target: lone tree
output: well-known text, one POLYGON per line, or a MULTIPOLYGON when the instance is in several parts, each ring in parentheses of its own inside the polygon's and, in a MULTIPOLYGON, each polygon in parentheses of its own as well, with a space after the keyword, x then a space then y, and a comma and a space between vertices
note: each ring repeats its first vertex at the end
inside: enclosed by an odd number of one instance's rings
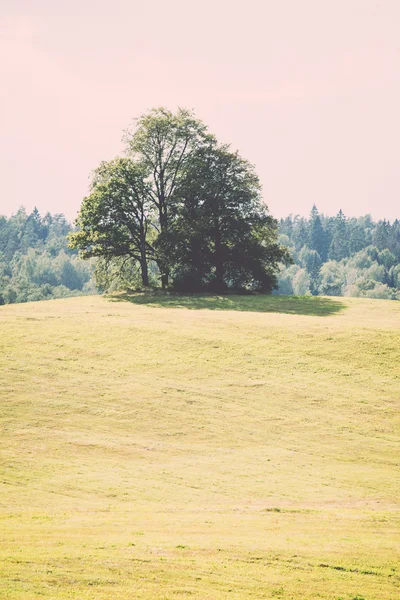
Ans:
POLYGON ((149 285, 149 261, 156 264, 160 273, 162 287, 172 286, 185 291, 240 289, 251 289, 269 292, 276 286, 276 274, 279 263, 290 262, 289 252, 277 243, 277 223, 269 214, 262 200, 259 180, 252 166, 225 145, 219 145, 203 123, 195 118, 191 112, 180 109, 174 114, 160 107, 137 120, 137 129, 126 133, 127 158, 117 158, 108 163, 102 163, 94 174, 90 195, 84 199, 77 221, 79 230, 70 236, 70 247, 80 249, 82 258, 97 256, 119 265, 121 260, 139 264, 143 286, 149 285))

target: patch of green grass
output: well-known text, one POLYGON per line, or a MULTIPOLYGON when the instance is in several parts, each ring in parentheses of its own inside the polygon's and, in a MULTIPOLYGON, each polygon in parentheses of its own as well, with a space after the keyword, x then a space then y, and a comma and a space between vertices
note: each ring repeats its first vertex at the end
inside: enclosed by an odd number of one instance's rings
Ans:
POLYGON ((60 599, 245 599, 250 598, 395 600, 399 595, 398 547, 400 514, 398 509, 400 360, 400 303, 372 300, 262 297, 163 297, 133 296, 119 301, 90 297, 0 307, 0 421, 1 433, 0 502, 0 598, 13 600, 60 599))

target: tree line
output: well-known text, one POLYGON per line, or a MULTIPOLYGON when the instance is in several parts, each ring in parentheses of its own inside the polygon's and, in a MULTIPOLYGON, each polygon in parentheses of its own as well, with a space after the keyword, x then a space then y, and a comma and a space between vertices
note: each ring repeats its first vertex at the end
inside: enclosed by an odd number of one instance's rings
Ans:
POLYGON ((22 206, 16 214, 8 218, 0 215, 0 304, 31 301, 95 293, 96 289, 92 276, 95 265, 78 259, 77 252, 68 247, 67 235, 74 230, 63 214, 52 215, 48 213, 42 217, 36 207, 29 215, 22 206))
POLYGON ((107 291, 156 287, 183 292, 255 291, 281 294, 351 296, 400 299, 400 221, 374 220, 369 216, 348 219, 341 210, 335 217, 324 216, 314 205, 308 218, 290 215, 279 222, 273 219, 262 199, 260 183, 253 166, 225 144, 220 144, 203 123, 189 111, 180 108, 175 114, 159 107, 140 117, 124 135, 125 155, 100 164, 91 177, 90 193, 83 201, 74 227, 60 214, 41 216, 36 208, 30 215, 22 207, 11 218, 0 217, 0 304, 107 291))
MULTIPOLYGON (((291 265, 280 264, 278 274, 278 288, 272 293, 303 295, 356 296, 377 298, 400 299, 400 224, 398 219, 391 223, 386 220, 375 221, 368 215, 357 218, 346 218, 341 211, 334 217, 323 216, 314 206, 309 219, 292 215, 279 221, 279 243, 287 247, 294 261, 291 265), (332 258, 340 247, 342 254, 332 258)), ((143 286, 135 264, 117 256, 105 269, 105 258, 81 260, 76 251, 68 247, 68 235, 77 229, 61 214, 47 214, 42 217, 36 209, 29 215, 22 206, 12 218, 0 217, 0 304, 22 302, 95 293, 106 290, 117 290, 143 286)), ((159 272, 155 263, 149 262, 149 282, 157 283, 159 272)))
POLYGON ((340 209, 336 217, 329 217, 319 213, 317 207, 313 206, 309 219, 291 215, 279 222, 279 241, 288 248, 294 261, 292 266, 282 266, 278 278, 279 286, 276 293, 282 294, 347 296, 392 299, 400 299, 400 222, 397 218, 394 222, 385 220, 373 221, 370 215, 357 218, 347 218, 340 209))
POLYGON ((276 285, 279 265, 291 263, 289 251, 277 241, 277 221, 271 217, 262 199, 260 183, 252 165, 209 133, 206 126, 189 111, 180 108, 175 114, 159 107, 140 117, 133 128, 125 133, 125 155, 100 164, 93 174, 90 193, 83 201, 76 223, 78 230, 70 235, 70 247, 79 250, 82 258, 99 258, 98 276, 104 286, 112 285, 116 276, 127 285, 139 276, 143 287, 160 284, 164 288, 186 292, 244 290, 271 292, 276 285))

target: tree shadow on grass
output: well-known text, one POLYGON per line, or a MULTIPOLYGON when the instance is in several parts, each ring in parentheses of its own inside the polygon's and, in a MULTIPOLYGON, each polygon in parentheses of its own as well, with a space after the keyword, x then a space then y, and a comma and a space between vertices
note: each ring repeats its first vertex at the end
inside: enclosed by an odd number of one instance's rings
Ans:
POLYGON ((339 301, 324 297, 310 296, 305 297, 268 295, 210 295, 206 294, 178 295, 166 293, 123 293, 106 297, 113 302, 129 302, 133 304, 149 306, 160 308, 182 308, 192 310, 204 309, 226 311, 239 311, 269 313, 278 313, 298 315, 321 316, 329 316, 340 312, 345 309, 345 305, 339 301))

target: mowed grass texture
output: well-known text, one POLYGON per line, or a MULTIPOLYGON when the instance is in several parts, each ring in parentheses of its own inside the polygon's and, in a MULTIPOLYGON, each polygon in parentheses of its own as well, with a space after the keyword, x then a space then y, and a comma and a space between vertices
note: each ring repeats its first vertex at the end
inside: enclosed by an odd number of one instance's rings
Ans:
POLYGON ((400 303, 375 300, 266 297, 171 297, 123 296, 115 298, 88 297, 0 307, 1 444, 0 509, 0 599, 9 599, 248 599, 398 600, 400 596, 399 545, 399 493, 400 303))

